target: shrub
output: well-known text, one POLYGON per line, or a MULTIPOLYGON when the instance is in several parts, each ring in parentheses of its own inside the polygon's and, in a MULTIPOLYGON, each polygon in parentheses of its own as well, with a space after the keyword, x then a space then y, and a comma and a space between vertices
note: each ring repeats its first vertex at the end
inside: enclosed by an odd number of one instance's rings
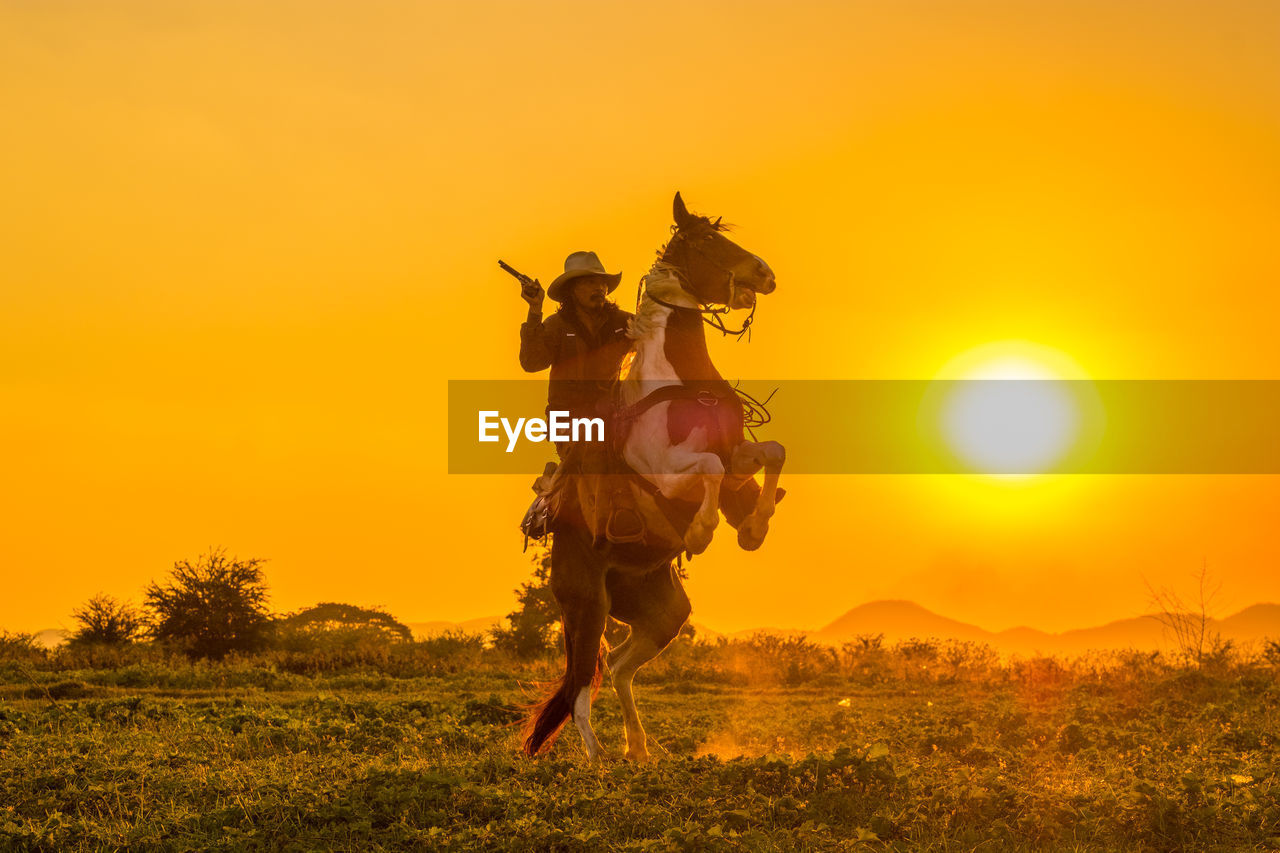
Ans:
POLYGON ((495 627, 490 633, 490 640, 495 648, 517 659, 529 660, 542 656, 555 649, 559 632, 560 610, 550 587, 550 552, 541 548, 534 556, 534 577, 516 590, 518 608, 507 616, 506 625, 495 627))
POLYGON ((260 559, 241 560, 227 557, 223 548, 201 557, 193 564, 185 560, 175 563, 170 582, 164 585, 154 582, 146 589, 146 605, 153 617, 151 632, 155 639, 177 643, 189 656, 220 659, 234 651, 251 652, 265 647, 270 620, 266 607, 267 592, 260 559))
POLYGON ((45 650, 38 646, 34 634, 0 630, 0 661, 11 662, 23 662, 43 659, 45 655, 45 650))
POLYGON ((145 621, 141 613, 131 605, 104 593, 99 593, 71 614, 81 627, 71 637, 70 642, 79 645, 93 644, 110 645, 126 645, 138 639, 145 629, 145 621))
POLYGON ((351 649, 397 642, 409 642, 413 639, 411 630, 383 610, 338 603, 320 603, 310 608, 278 618, 274 624, 274 640, 277 646, 289 651, 351 649))
POLYGON ((1267 640, 1262 653, 1263 657, 1267 664, 1273 667, 1280 668, 1280 640, 1267 640))

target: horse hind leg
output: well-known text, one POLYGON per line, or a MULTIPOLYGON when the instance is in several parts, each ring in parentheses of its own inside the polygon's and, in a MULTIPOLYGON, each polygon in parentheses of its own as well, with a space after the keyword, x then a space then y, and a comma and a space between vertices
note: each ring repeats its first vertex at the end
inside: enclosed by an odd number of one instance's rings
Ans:
POLYGON ((688 618, 691 610, 689 601, 678 576, 668 565, 638 577, 611 577, 610 596, 613 616, 631 626, 631 634, 610 658, 610 670, 614 687, 620 703, 626 735, 626 758, 638 762, 648 762, 647 736, 641 723, 634 699, 633 680, 638 669, 659 654, 676 637, 688 618))
POLYGON ((591 703, 602 682, 605 654, 603 635, 608 609, 607 599, 598 598, 579 601, 563 610, 566 646, 573 644, 572 666, 567 668, 566 692, 572 697, 571 716, 583 739, 585 749, 589 760, 594 761, 600 757, 601 748, 590 721, 591 703))
POLYGON ((605 654, 603 633, 609 607, 607 594, 600 578, 602 573, 587 560, 589 550, 567 533, 553 539, 551 586, 561 610, 566 656, 566 670, 554 692, 541 703, 528 727, 524 750, 529 755, 536 755, 546 743, 552 742, 566 721, 571 718, 581 733, 588 759, 594 761, 600 757, 601 749, 590 722, 591 703, 602 681, 605 654))
POLYGON ((644 634, 634 636, 634 642, 630 643, 626 654, 620 656, 612 671, 613 684, 621 706, 626 738, 625 758, 641 763, 649 761, 650 757, 647 747, 647 736, 640 721, 633 694, 633 679, 638 668, 659 654, 663 646, 653 637, 644 634))

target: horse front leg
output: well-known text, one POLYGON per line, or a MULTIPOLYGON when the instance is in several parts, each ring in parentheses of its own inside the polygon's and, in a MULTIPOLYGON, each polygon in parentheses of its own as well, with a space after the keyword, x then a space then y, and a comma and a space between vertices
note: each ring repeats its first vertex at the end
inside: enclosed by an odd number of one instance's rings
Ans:
POLYGON ((700 554, 709 546, 719 521, 718 511, 721 483, 726 473, 724 464, 716 454, 706 451, 709 444, 705 427, 695 427, 681 444, 662 446, 666 440, 666 410, 654 407, 659 417, 641 423, 650 439, 646 445, 638 428, 629 438, 623 454, 629 465, 655 485, 666 498, 677 499, 700 493, 700 506, 682 538, 684 547, 691 555, 700 554))
POLYGON ((731 462, 731 475, 748 477, 763 466, 765 473, 764 481, 754 508, 738 525, 738 543, 744 550, 753 551, 761 546, 767 534, 769 521, 776 510, 777 486, 785 459, 785 448, 775 441, 760 442, 745 442, 735 449, 731 462))
POLYGON ((683 538, 686 551, 692 555, 702 554, 710 544, 719 521, 719 505, 721 484, 725 473, 724 467, 719 457, 711 453, 701 453, 695 464, 694 471, 702 486, 702 500, 697 512, 683 538))

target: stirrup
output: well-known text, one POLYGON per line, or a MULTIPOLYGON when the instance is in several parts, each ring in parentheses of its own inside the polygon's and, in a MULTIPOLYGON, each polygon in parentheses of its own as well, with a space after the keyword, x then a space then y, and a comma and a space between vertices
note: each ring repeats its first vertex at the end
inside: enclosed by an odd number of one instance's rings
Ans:
POLYGON ((611 512, 605 526, 605 538, 616 544, 622 544, 633 543, 642 541, 646 532, 646 526, 643 514, 631 507, 622 507, 611 512), (618 530, 615 523, 618 518, 629 514, 634 521, 633 532, 626 532, 625 525, 623 530, 618 530))
POLYGON ((520 528, 525 537, 522 552, 527 551, 530 538, 542 540, 544 544, 550 530, 551 503, 547 496, 550 490, 553 477, 557 469, 556 462, 549 462, 545 465, 543 474, 536 478, 532 486, 536 496, 520 523, 520 528))

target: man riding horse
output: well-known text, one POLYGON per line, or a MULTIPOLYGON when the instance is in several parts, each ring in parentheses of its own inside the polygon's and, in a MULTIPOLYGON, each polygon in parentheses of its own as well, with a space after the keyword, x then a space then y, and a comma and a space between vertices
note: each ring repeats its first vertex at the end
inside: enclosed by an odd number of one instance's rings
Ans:
POLYGON ((747 440, 743 402, 715 368, 705 338, 705 325, 728 332, 719 316, 731 309, 754 309, 756 299, 777 289, 773 271, 762 259, 728 239, 721 221, 689 213, 678 192, 674 198, 672 235, 642 283, 636 316, 604 311, 605 296, 617 283, 590 253, 575 253, 549 292, 563 307, 544 323, 540 317, 540 286, 529 280, 530 321, 522 329, 521 363, 530 371, 552 365, 552 403, 605 418, 608 442, 578 442, 563 450, 560 468, 542 478, 550 509, 545 516, 552 536, 550 586, 562 614, 566 671, 532 711, 526 725, 525 752, 534 756, 551 743, 569 718, 580 731, 588 757, 596 760, 602 751, 590 722, 591 700, 607 669, 620 700, 628 759, 648 760, 647 739, 634 702, 632 683, 636 671, 659 654, 678 633, 692 612, 676 566, 680 554, 699 555, 709 546, 721 514, 738 533, 738 544, 747 551, 761 547, 783 490, 777 486, 786 451, 778 442, 747 440), (615 498, 631 501, 638 527, 633 539, 619 536, 615 498), (611 617, 631 627, 627 639, 610 651, 603 638, 606 621, 611 617), (624 332, 608 317, 629 319, 624 332), (572 381, 563 390, 555 386, 561 376, 572 381))

